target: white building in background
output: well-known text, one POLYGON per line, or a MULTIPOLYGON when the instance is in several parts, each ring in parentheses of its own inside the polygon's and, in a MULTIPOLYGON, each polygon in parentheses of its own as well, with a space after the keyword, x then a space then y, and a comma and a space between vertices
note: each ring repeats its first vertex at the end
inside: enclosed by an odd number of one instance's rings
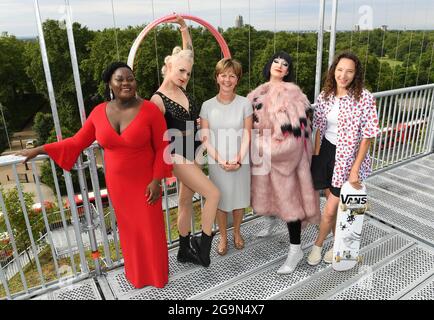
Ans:
POLYGON ((236 18, 235 22, 235 26, 236 28, 240 28, 244 26, 243 19, 244 18, 240 15, 239 14, 236 18))

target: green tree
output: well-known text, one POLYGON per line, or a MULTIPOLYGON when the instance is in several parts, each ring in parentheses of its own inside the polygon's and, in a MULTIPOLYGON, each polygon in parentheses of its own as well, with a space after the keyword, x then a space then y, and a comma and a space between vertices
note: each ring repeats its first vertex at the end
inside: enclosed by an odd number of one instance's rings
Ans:
POLYGON ((42 145, 46 143, 54 126, 53 119, 51 114, 39 112, 35 115, 33 129, 37 134, 38 138, 38 145, 42 145))
POLYGON ((23 55, 25 44, 24 42, 19 40, 14 36, 10 36, 7 34, 0 35, 0 81, 2 84, 0 87, 0 101, 6 106, 18 98, 18 96, 32 89, 32 84, 25 72, 25 65, 26 61, 23 55))
MULTIPOLYGON (((19 40, 13 36, 3 33, 0 37, 0 84, 0 101, 5 119, 8 133, 12 135, 14 131, 21 129, 41 104, 40 98, 34 95, 34 88, 32 82, 25 72, 26 60, 23 53, 27 42, 19 40)), ((6 136, 3 119, 0 119, 0 153, 8 146, 6 136)))
MULTIPOLYGON (((27 228, 24 214, 19 197, 17 187, 6 191, 2 189, 0 189, 2 193, 15 240, 19 252, 25 251, 28 257, 30 262, 32 261, 29 254, 29 249, 31 245, 31 240, 27 228)), ((32 211, 33 197, 32 193, 23 192, 24 202, 31 228, 31 233, 34 240, 39 239, 40 237, 45 231, 43 220, 39 212, 32 211)))
MULTIPOLYGON (((69 111, 62 113, 62 109, 67 109, 77 105, 77 101, 66 29, 60 26, 58 21, 52 20, 46 20, 43 24, 43 28, 53 85, 61 123, 79 123, 79 114, 77 106, 73 108, 73 114, 69 111), (67 116, 62 117, 63 113, 67 116)), ((48 101, 48 94, 39 45, 37 42, 27 44, 25 55, 28 62, 26 69, 27 75, 32 79, 38 93, 43 95, 48 101)), ((73 28, 77 58, 79 62, 89 57, 90 51, 87 44, 94 38, 94 33, 86 28, 77 23, 73 23, 73 28)), ((92 99, 94 95, 96 86, 91 76, 84 69, 79 66, 80 72, 80 78, 85 106, 93 103, 92 99)), ((77 127, 68 128, 73 131, 77 127)))

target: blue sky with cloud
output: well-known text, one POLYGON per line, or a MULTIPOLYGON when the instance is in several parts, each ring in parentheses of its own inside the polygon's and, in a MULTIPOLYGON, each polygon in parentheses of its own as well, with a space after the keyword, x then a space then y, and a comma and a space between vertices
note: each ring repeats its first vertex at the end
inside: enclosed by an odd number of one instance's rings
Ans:
MULTIPOLYGON (((237 15, 242 15, 245 23, 249 23, 259 30, 314 30, 318 28, 319 0, 152 0, 69 0, 72 11, 73 20, 86 26, 90 29, 95 30, 113 27, 112 2, 113 1, 116 25, 122 28, 130 25, 134 26, 148 23, 154 19, 174 12, 187 13, 200 17, 215 26, 229 27, 234 26, 237 15)), ((366 15, 370 15, 373 28, 388 24, 389 29, 434 29, 434 0, 339 0, 337 30, 351 30, 355 24, 365 21, 366 15)), ((20 37, 37 35, 34 0, 0 0, 0 32, 6 32, 20 37)), ((62 19, 65 14, 65 0, 38 0, 42 19, 62 19)), ((330 25, 332 0, 326 0, 326 28, 330 25)))

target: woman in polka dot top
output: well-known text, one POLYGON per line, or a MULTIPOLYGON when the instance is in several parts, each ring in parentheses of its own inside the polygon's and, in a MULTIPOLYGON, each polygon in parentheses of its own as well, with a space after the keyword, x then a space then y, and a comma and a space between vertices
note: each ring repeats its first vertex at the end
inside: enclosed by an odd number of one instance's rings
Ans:
MULTIPOLYGON (((334 230, 341 187, 344 182, 348 181, 357 189, 361 188, 360 182, 366 179, 371 172, 369 149, 371 141, 379 132, 375 98, 369 91, 364 88, 363 71, 361 63, 357 56, 349 52, 344 52, 336 57, 328 72, 324 89, 318 97, 313 122, 313 126, 316 130, 314 153, 312 161, 312 173, 315 189, 324 189, 327 200, 325 208, 323 213, 318 236, 308 259, 309 265, 317 265, 321 260, 321 252, 323 243, 330 231, 334 230)), ((332 263, 333 248, 325 254, 324 259, 325 263, 332 263)))

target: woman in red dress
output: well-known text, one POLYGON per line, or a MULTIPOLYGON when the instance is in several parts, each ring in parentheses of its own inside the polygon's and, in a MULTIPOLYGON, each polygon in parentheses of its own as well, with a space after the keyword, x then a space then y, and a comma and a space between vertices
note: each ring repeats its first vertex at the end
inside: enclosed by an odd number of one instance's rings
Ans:
POLYGON ((22 151, 18 154, 26 157, 25 161, 33 158, 39 154, 48 154, 61 168, 70 171, 81 151, 96 140, 104 149, 106 168, 106 184, 115 210, 124 260, 126 277, 134 287, 139 288, 149 285, 161 288, 168 282, 168 253, 162 208, 160 179, 171 176, 172 165, 163 162, 164 154, 167 142, 162 139, 166 128, 165 120, 158 107, 153 103, 136 96, 136 81, 133 73, 129 66, 121 62, 117 62, 110 65, 103 74, 103 79, 106 84, 106 101, 95 107, 81 129, 72 137, 61 141, 22 151))

